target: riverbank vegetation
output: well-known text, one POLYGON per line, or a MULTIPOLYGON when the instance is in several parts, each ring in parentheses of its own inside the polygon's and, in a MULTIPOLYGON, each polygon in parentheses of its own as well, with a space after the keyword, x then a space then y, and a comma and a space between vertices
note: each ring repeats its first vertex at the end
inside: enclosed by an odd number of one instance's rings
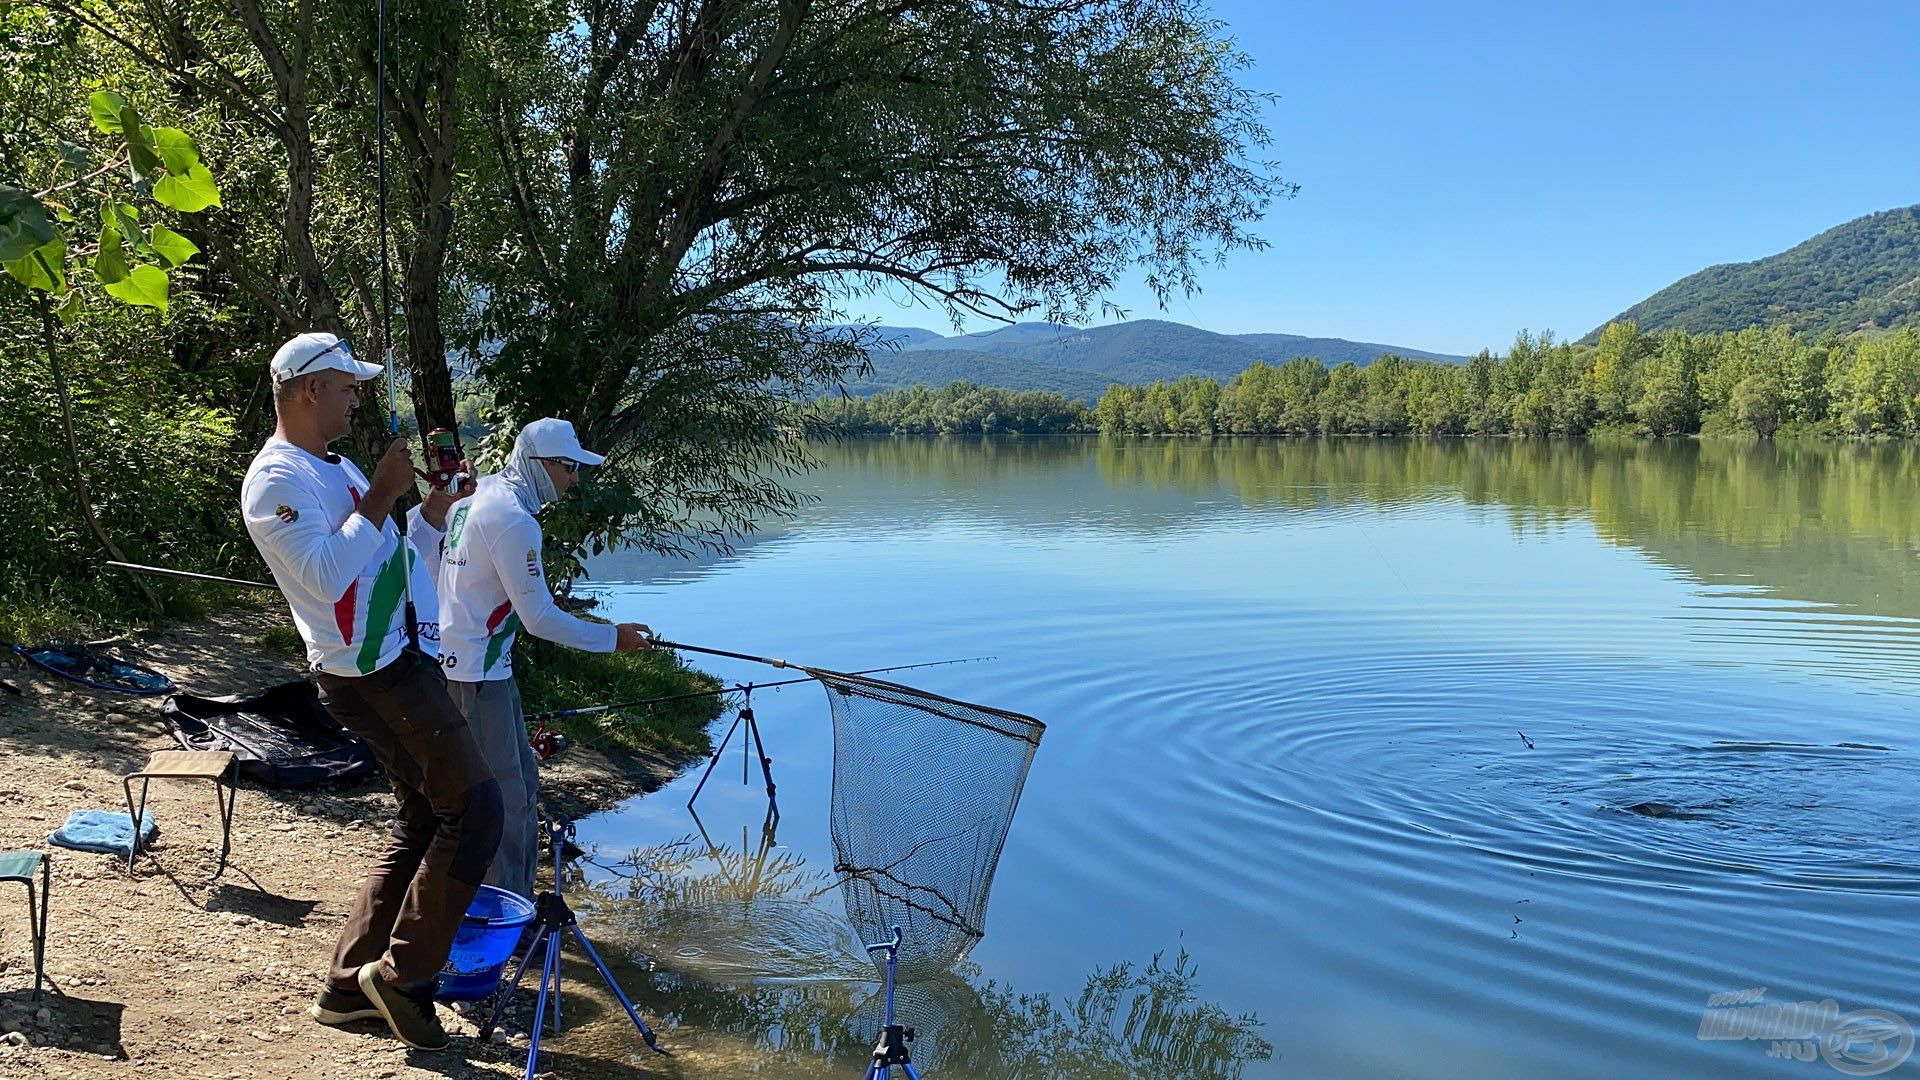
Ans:
POLYGON ((1703 335, 1675 331, 1649 336, 1630 323, 1614 323, 1590 346, 1522 333, 1502 358, 1483 352, 1462 366, 1384 357, 1363 368, 1346 363, 1330 370, 1312 359, 1294 359, 1280 365, 1257 364, 1223 385, 1198 379, 1109 389, 1094 410, 1099 430, 1116 434, 1461 435, 1580 436, 1599 432, 1657 436, 1742 433, 1765 437, 1784 431, 1841 436, 1913 436, 1920 433, 1920 333, 1910 329, 1873 337, 1802 339, 1781 328, 1703 335))
POLYGON ((940 388, 917 387, 879 392, 868 397, 835 397, 823 399, 814 408, 819 422, 845 434, 1048 434, 1081 433, 1093 430, 1093 413, 1083 400, 1050 391, 1020 391, 981 386, 968 382, 955 382, 940 388))
POLYGON ((1831 437, 1914 437, 1920 434, 1920 331, 1909 328, 1878 336, 1801 338, 1781 327, 1702 335, 1642 332, 1630 321, 1608 326, 1592 345, 1558 342, 1549 334, 1520 334, 1506 355, 1483 352, 1463 365, 1383 356, 1365 367, 1346 362, 1330 369, 1316 359, 1298 357, 1279 364, 1256 363, 1225 383, 1202 377, 1109 387, 1092 408, 1059 394, 998 390, 959 382, 943 388, 887 391, 865 399, 828 399, 818 412, 846 433, 959 434, 1096 432, 1120 435, 1226 435, 1647 436, 1804 434, 1831 437))

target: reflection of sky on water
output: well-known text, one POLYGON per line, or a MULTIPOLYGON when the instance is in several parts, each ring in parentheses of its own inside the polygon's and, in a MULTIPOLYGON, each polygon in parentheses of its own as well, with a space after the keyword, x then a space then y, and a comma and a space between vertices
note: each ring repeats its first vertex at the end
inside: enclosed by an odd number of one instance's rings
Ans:
MULTIPOLYGON (((1915 593, 1903 520, 1877 503, 1902 462, 1739 458, 1719 449, 1550 456, 1355 442, 1323 453, 1153 447, 1148 464, 1077 441, 1009 454, 882 442, 851 450, 817 480, 824 500, 782 535, 665 576, 630 554, 594 564, 606 614, 644 619, 672 638, 852 668, 992 653, 997 661, 911 672, 915 686, 1033 713, 1050 725, 1000 867, 985 940, 972 956, 985 980, 1071 1000, 1093 969, 1185 947, 1198 965, 1200 999, 1263 1018, 1286 1072, 1484 1076, 1666 1074, 1781 1069, 1758 1051, 1693 1038, 1706 993, 1755 985, 1899 1010, 1907 990, 1884 944, 1900 934, 1919 872, 1902 839, 1920 828, 1908 709, 1920 653, 1901 605, 1915 593), (1890 746, 1888 751, 1716 751, 1723 743, 1890 746), (1649 818, 1623 808, 1651 801, 1708 808, 1697 818, 1649 818)), ((832 754, 821 690, 805 685, 754 697, 781 785, 781 848, 828 866, 826 787, 832 754)), ((582 827, 602 847, 625 850, 687 835, 686 781, 582 827)), ((699 802, 708 826, 735 838, 765 811, 758 780, 742 786, 737 745, 699 802)), ((725 678, 774 678, 764 669, 714 662, 725 678)), ((796 956, 852 948, 845 941, 789 950, 796 956)))

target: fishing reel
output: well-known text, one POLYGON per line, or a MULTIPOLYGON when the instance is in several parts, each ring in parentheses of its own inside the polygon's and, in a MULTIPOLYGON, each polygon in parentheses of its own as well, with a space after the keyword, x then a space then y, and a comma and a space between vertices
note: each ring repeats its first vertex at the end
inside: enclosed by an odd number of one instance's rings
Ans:
POLYGON ((429 469, 415 471, 434 488, 449 491, 457 491, 465 474, 465 457, 459 443, 457 432, 442 428, 436 428, 427 434, 424 449, 429 469))
POLYGON ((543 762, 550 760, 568 748, 569 742, 564 734, 550 730, 545 722, 541 722, 537 728, 529 735, 529 743, 537 759, 543 762))

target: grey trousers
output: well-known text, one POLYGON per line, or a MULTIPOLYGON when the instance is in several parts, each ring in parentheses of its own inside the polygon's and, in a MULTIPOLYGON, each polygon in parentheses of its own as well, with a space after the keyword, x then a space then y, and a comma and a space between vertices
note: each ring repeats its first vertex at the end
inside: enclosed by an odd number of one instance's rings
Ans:
POLYGON ((516 680, 510 679, 477 682, 447 681, 448 692, 466 719, 475 742, 501 788, 502 820, 499 847, 484 882, 532 899, 540 849, 536 813, 538 790, 538 762, 530 746, 516 680))

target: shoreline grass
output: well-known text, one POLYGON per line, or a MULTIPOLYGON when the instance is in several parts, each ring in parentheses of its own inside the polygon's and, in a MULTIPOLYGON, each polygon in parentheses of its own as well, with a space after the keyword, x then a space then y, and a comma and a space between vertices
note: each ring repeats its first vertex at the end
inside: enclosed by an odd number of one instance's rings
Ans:
MULTIPOLYGON (((671 652, 656 650, 608 654, 590 653, 531 640, 518 647, 514 668, 526 714, 717 690, 723 684, 713 676, 689 666, 671 652)), ((548 727, 565 734, 573 745, 613 745, 693 758, 711 751, 710 724, 721 712, 724 695, 713 695, 651 707, 555 720, 548 727)))

